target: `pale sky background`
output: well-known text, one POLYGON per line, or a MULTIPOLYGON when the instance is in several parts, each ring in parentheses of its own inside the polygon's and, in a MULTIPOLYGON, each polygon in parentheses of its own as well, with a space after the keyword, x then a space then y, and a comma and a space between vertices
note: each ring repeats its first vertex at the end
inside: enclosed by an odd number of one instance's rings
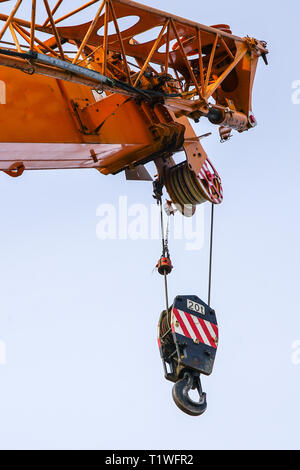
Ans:
MULTIPOLYGON (((101 241, 96 237, 97 207, 103 203, 117 204, 119 195, 127 195, 129 203, 152 204, 151 184, 125 182, 124 175, 104 177, 94 170, 28 172, 16 180, 0 173, 1 200, 0 207, 2 226, 0 234, 1 265, 0 274, 1 295, 0 338, 6 345, 6 365, 0 365, 0 449, 299 449, 299 418, 300 366, 292 363, 293 343, 300 339, 299 274, 299 159, 299 105, 292 104, 292 82, 300 79, 299 60, 299 4, 292 0, 267 2, 256 0, 246 4, 234 0, 209 2, 169 0, 144 0, 148 4, 208 25, 228 22, 235 34, 252 36, 268 41, 270 51, 268 68, 260 61, 254 91, 254 111, 260 126, 250 132, 236 136, 226 145, 219 144, 217 129, 204 122, 194 126, 198 134, 211 130, 214 134, 203 144, 222 177, 225 197, 223 205, 216 209, 213 292, 212 303, 217 310, 221 339, 213 376, 201 380, 208 395, 208 411, 200 418, 191 418, 178 410, 171 397, 172 384, 165 380, 156 340, 158 318, 164 305, 162 278, 152 270, 160 255, 160 241, 101 241)), ((208 225, 209 205, 206 205, 205 248, 200 251, 185 251, 185 241, 171 241, 170 247, 175 269, 170 279, 170 296, 194 294, 207 299, 208 225)), ((1 4, 1 11, 6 12, 8 7, 1 4)), ((89 20, 82 14, 82 22, 89 20)))

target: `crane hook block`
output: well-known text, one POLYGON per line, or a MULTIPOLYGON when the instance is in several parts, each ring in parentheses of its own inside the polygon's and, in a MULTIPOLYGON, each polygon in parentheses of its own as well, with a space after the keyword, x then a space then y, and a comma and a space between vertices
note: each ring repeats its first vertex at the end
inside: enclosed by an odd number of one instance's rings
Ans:
POLYGON ((217 351, 219 338, 218 326, 215 311, 196 296, 177 296, 168 311, 163 311, 160 318, 158 328, 158 342, 166 379, 174 383, 173 392, 173 397, 176 404, 183 412, 192 416, 201 416, 205 411, 207 406, 206 401, 206 395, 202 390, 200 379, 201 374, 208 376, 212 373, 217 351), (198 390, 199 400, 197 403, 189 397, 190 390, 198 390))
POLYGON ((156 266, 157 270, 158 270, 159 274, 164 275, 168 275, 172 272, 173 268, 171 260, 169 257, 162 256, 158 262, 156 266))

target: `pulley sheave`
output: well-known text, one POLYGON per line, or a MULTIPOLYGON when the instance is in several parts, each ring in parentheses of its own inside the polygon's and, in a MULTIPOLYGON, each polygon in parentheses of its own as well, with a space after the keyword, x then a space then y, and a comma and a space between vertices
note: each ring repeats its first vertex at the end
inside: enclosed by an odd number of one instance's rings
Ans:
POLYGON ((168 172, 166 179, 166 188, 171 197, 174 204, 178 205, 180 210, 186 215, 192 215, 190 210, 188 208, 199 205, 208 201, 214 204, 220 204, 223 200, 223 192, 221 178, 212 164, 207 158, 198 175, 197 175, 191 170, 190 170, 187 162, 183 162, 171 168, 168 172))

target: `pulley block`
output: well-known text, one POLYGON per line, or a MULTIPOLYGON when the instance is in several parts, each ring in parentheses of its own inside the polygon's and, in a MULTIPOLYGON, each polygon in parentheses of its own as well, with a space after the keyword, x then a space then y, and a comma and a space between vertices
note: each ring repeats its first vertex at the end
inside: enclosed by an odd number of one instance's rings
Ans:
POLYGON ((195 206, 208 202, 215 204, 220 204, 223 200, 223 192, 221 178, 212 164, 207 158, 198 175, 195 174, 189 167, 186 161, 179 164, 171 168, 167 171, 165 184, 172 201, 180 211, 186 216, 192 216, 195 210, 195 206), (190 209, 194 207, 194 211, 190 209))
POLYGON ((199 416, 206 411, 206 396, 202 391, 200 379, 200 374, 208 376, 212 373, 216 355, 219 339, 218 326, 215 311, 196 296, 177 296, 168 311, 162 312, 158 327, 158 342, 166 379, 174 383, 173 392, 174 401, 179 408, 186 413, 193 416, 199 416), (191 389, 197 389, 200 401, 196 402, 188 396, 191 389))
POLYGON ((157 266, 156 266, 159 273, 159 274, 164 275, 168 275, 172 272, 173 268, 171 260, 169 257, 162 256, 158 262, 157 266))

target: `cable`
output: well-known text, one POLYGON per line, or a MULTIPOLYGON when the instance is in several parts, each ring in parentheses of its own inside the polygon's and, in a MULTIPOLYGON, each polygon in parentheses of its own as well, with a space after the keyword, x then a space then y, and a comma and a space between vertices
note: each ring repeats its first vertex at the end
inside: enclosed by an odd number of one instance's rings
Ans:
MULTIPOLYGON (((162 247, 163 257, 168 256, 168 249, 166 245, 164 233, 164 229, 163 212, 163 208, 161 196, 159 200, 160 210, 161 225, 162 243, 162 247)), ((168 290, 167 275, 166 270, 164 273, 165 298, 166 302, 166 310, 168 313, 169 307, 168 290)))
POLYGON ((213 249, 213 244, 214 224, 214 204, 212 204, 211 207, 211 221, 210 240, 210 246, 209 265, 209 274, 208 293, 208 305, 210 308, 211 304, 211 297, 212 277, 212 269, 213 249))

